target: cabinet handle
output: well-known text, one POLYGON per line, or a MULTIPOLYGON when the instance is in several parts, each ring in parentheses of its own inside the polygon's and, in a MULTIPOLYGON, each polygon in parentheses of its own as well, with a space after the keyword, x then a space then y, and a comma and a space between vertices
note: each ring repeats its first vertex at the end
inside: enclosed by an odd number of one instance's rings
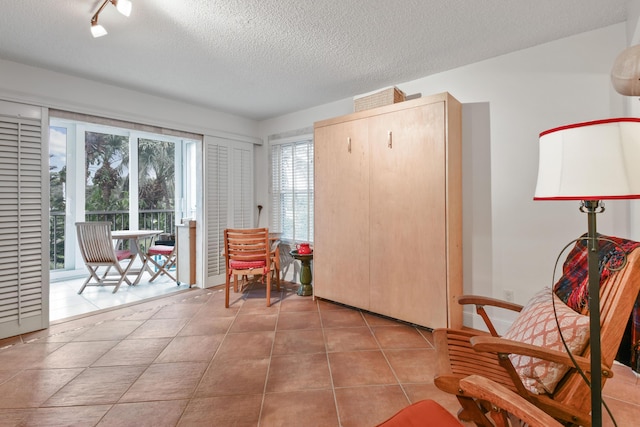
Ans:
POLYGON ((348 153, 351 153, 351 139, 349 136, 347 139, 347 147, 348 153))
POLYGON ((388 131, 388 148, 392 149, 392 131, 388 131))

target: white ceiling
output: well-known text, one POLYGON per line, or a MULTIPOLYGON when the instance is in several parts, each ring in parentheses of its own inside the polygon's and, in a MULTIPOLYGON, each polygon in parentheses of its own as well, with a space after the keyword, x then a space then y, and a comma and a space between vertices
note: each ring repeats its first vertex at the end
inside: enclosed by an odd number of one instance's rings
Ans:
POLYGON ((0 0, 0 58, 36 66, 260 120, 364 93, 568 36, 625 21, 628 0, 253 0, 133 0, 133 10, 129 18, 120 15, 112 5, 107 5, 98 19, 110 34, 94 40, 90 33, 90 19, 103 0, 0 0))

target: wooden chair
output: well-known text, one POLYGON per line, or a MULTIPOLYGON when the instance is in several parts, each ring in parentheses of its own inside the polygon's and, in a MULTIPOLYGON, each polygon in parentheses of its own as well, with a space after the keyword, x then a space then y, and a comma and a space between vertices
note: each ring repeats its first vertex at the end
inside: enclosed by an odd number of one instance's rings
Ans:
POLYGON ((82 257, 89 272, 89 276, 83 284, 78 292, 79 295, 83 292, 86 286, 115 286, 113 293, 117 292, 121 284, 125 282, 130 285, 132 284, 126 276, 133 264, 136 254, 128 250, 115 250, 114 243, 111 234, 111 222, 76 222, 77 237, 82 257), (101 276, 98 272, 99 267, 106 267, 106 271, 101 276), (129 261, 124 268, 121 264, 122 261, 129 261), (116 272, 111 272, 112 267, 116 272), (92 278, 96 282, 91 282, 92 278))
MULTIPOLYGON (((488 403, 497 420, 496 427, 506 427, 512 425, 522 425, 515 422, 518 421, 530 427, 558 427, 562 425, 552 417, 520 396, 504 387, 486 378, 474 375, 461 379, 460 388, 468 395, 488 403)), ((453 415, 435 401, 430 399, 426 399, 417 402, 403 409, 387 420, 377 426, 379 427, 460 427, 464 426, 453 415)))
POLYGON ((280 247, 281 243, 279 239, 271 237, 270 240, 271 265, 272 278, 276 280, 278 284, 278 290, 279 286, 281 267, 281 252, 280 247))
POLYGON ((476 375, 471 375, 461 380, 460 383, 461 390, 467 395, 490 404, 490 410, 495 414, 492 419, 496 420, 496 427, 514 425, 525 425, 529 427, 560 427, 563 425, 551 416, 522 397, 497 383, 486 378, 476 375), (520 424, 516 424, 516 420, 520 421, 520 424), (512 420, 511 425, 507 421, 512 420))
MULTIPOLYGON (((275 269, 277 264, 277 251, 272 252, 268 229, 263 227, 253 229, 224 229, 224 251, 226 270, 225 299, 225 307, 229 307, 230 277, 234 276, 234 292, 238 292, 238 277, 247 277, 251 275, 261 275, 266 284, 266 304, 270 307, 271 285, 272 273, 275 269)), ((280 291, 279 274, 275 274, 277 289, 280 291)))
MULTIPOLYGON (((486 321, 490 335, 468 330, 440 329, 434 331, 434 336, 437 358, 435 385, 442 390, 456 395, 462 408, 458 415, 460 419, 474 422, 479 426, 493 426, 486 415, 487 409, 483 402, 465 393, 461 386, 461 380, 473 374, 481 375, 517 393, 566 425, 591 426, 590 414, 591 408, 590 389, 566 353, 506 339, 499 337, 484 308, 490 306, 519 311, 522 306, 490 298, 469 296, 459 298, 459 304, 475 304, 477 313, 486 321), (526 389, 509 359, 509 354, 522 354, 571 366, 552 394, 535 394, 526 389)), ((611 368, 640 288, 640 250, 635 250, 628 255, 626 266, 619 271, 611 273, 601 285, 601 317, 602 387, 608 377, 612 376, 611 368)), ((582 354, 573 357, 589 378, 590 364, 588 345, 582 354)))

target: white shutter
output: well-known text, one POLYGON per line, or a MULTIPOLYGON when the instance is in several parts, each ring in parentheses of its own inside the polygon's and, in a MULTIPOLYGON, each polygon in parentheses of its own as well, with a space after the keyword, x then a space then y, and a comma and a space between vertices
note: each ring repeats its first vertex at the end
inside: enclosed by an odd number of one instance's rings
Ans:
POLYGON ((252 227, 253 187, 253 145, 246 143, 240 143, 219 138, 205 137, 204 141, 205 159, 204 166, 205 194, 204 213, 206 234, 205 238, 206 286, 218 285, 224 282, 225 266, 225 261, 222 255, 224 246, 223 235, 224 229, 232 227, 245 228, 252 227))
POLYGON ((233 221, 230 226, 236 228, 251 228, 256 226, 251 223, 253 216, 253 193, 252 189, 253 175, 253 165, 252 150, 241 147, 239 148, 233 147, 231 194, 233 221))
POLYGON ((0 259, 0 270, 3 276, 0 282, 0 339, 48 327, 49 323, 48 293, 49 287, 48 200, 48 151, 46 143, 46 111, 40 108, 0 101, 0 206, 0 234, 3 240, 3 255, 0 259))
MULTIPOLYGON (((225 270, 224 259, 221 255, 223 251, 223 231, 226 227, 228 207, 227 201, 228 187, 228 147, 216 144, 205 144, 206 157, 205 174, 206 209, 204 213, 206 220, 207 237, 206 239, 207 279, 223 274, 225 270)), ((206 283, 211 286, 218 283, 206 283)))

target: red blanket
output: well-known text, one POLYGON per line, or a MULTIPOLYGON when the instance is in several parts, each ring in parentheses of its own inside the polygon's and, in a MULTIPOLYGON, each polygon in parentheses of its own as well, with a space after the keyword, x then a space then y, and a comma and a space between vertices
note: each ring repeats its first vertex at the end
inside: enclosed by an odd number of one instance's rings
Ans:
MULTIPOLYGON (((587 239, 585 233, 576 243, 563 265, 563 275, 554 286, 554 291, 562 301, 575 310, 584 314, 588 314, 588 272, 587 239)), ((599 254, 599 270, 601 278, 601 283, 609 277, 611 272, 622 265, 625 256, 639 246, 640 242, 633 241, 610 236, 598 235, 599 254)), ((636 371, 640 372, 640 294, 634 306, 624 338, 622 343, 628 343, 632 348, 620 348, 616 359, 622 363, 630 366, 636 371)))

